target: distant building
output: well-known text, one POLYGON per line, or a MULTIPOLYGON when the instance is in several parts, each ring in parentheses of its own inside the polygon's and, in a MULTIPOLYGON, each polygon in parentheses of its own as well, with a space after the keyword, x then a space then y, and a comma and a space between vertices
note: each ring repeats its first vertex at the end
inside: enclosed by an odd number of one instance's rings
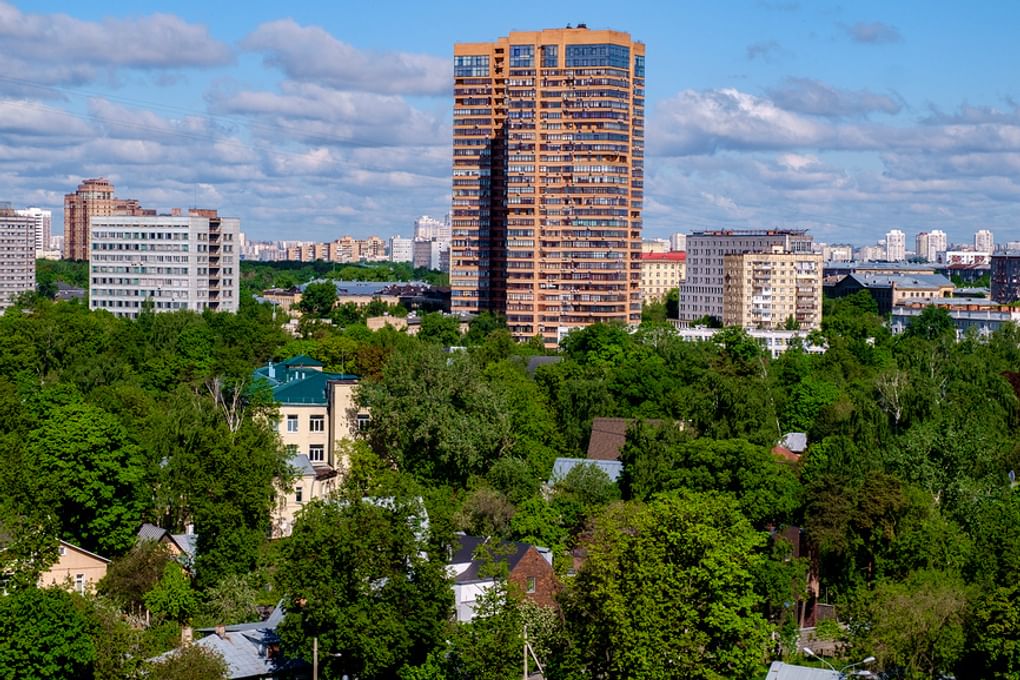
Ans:
POLYGON ((885 260, 891 262, 896 262, 906 260, 905 235, 901 230, 894 229, 886 233, 885 242, 885 260))
POLYGON ((669 241, 664 239, 644 239, 641 243, 641 250, 642 254, 657 253, 667 253, 671 250, 669 241))
POLYGON ((670 236, 670 249, 673 251, 686 251, 686 247, 687 235, 681 232, 676 232, 670 236))
POLYGON ((33 220, 35 228, 35 250, 41 257, 41 253, 50 249, 50 245, 52 221, 52 211, 33 207, 25 209, 20 209, 16 211, 18 215, 31 218, 33 220))
POLYGON ((90 253, 90 224, 93 217, 124 216, 155 216, 155 211, 143 209, 137 199, 122 199, 115 197, 113 184, 104 178, 84 180, 73 193, 64 196, 64 258, 76 260, 88 260, 90 253))
POLYGON ((827 262, 831 261, 836 262, 848 262, 853 260, 853 247, 848 244, 833 244, 831 245, 825 245, 822 252, 823 260, 827 262))
POLYGON ((412 254, 412 263, 415 268, 424 268, 441 271, 449 271, 449 256, 450 252, 448 244, 437 240, 417 240, 413 241, 412 254))
POLYGON ((104 309, 119 317, 136 318, 148 301, 155 313, 182 310, 202 311, 206 310, 236 312, 238 307, 240 271, 237 238, 240 221, 236 218, 219 217, 215 210, 191 209, 186 216, 176 209, 171 215, 151 216, 97 216, 92 218, 89 261, 89 309, 104 309))
MULTIPOLYGON (((803 348, 805 352, 812 354, 822 354, 827 350, 827 346, 813 344, 809 335, 811 331, 801 330, 769 330, 749 328, 744 330, 748 336, 756 340, 765 352, 769 354, 772 358, 776 358, 796 344, 803 348)), ((703 327, 685 327, 677 323, 676 332, 679 337, 686 341, 694 341, 713 342, 720 330, 703 327)))
POLYGON ((885 261, 886 259, 886 248, 882 245, 867 245, 859 248, 857 252, 857 260, 866 262, 885 261))
POLYGON ((19 294, 35 290, 36 282, 36 260, 35 256, 36 230, 35 220, 31 217, 19 215, 8 203, 0 203, 0 310, 8 307, 19 294))
POLYGON ((424 240, 433 240, 450 241, 450 223, 424 215, 415 220, 414 238, 424 240))
POLYGON ((390 261, 395 263, 404 262, 410 263, 413 259, 413 240, 411 239, 398 236, 392 236, 389 241, 390 261))
POLYGON ((929 244, 929 232, 925 231, 920 231, 915 238, 915 253, 918 259, 926 261, 934 261, 928 258, 929 244))
POLYGON ((876 301, 879 314, 884 315, 890 314, 895 305, 914 300, 933 298, 951 298, 955 287, 950 280, 940 275, 879 275, 854 273, 846 276, 834 284, 826 285, 825 292, 831 297, 838 298, 853 294, 866 289, 876 301))
MULTIPOLYGON (((940 255, 946 251, 948 242, 946 232, 939 230, 933 230, 928 234, 927 249, 923 255, 926 260, 930 262, 935 262, 940 261, 940 255)), ((922 255, 919 251, 918 255, 922 255)))
POLYGON ((945 310, 953 321, 958 339, 962 338, 968 332, 972 330, 980 337, 987 337, 1007 323, 1020 323, 1020 308, 988 300, 968 298, 929 298, 908 300, 893 306, 890 321, 890 328, 893 333, 901 333, 909 327, 910 323, 930 307, 936 307, 945 310))
POLYGON ((992 253, 995 248, 993 233, 989 230, 983 229, 975 232, 974 239, 974 246, 976 251, 992 253))
POLYGON ((1007 250, 994 253, 991 259, 991 296, 994 301, 1002 303, 1011 303, 1020 300, 1020 250, 1007 250))
POLYGON ((777 245, 773 253, 735 253, 724 256, 723 324, 727 326, 740 326, 745 328, 780 329, 790 322, 796 323, 798 328, 809 330, 820 328, 822 312, 822 255, 814 253, 786 253, 777 245))
POLYGON ((679 321, 689 323, 706 316, 722 320, 724 312, 724 259, 726 255, 744 253, 771 252, 778 246, 783 252, 798 253, 812 253, 812 238, 803 230, 772 229, 768 230, 719 230, 694 232, 688 236, 686 256, 686 278, 680 290, 679 321))
POLYGON ((641 256, 641 290, 643 303, 661 301, 673 288, 679 288, 685 276, 685 252, 643 252, 641 256))

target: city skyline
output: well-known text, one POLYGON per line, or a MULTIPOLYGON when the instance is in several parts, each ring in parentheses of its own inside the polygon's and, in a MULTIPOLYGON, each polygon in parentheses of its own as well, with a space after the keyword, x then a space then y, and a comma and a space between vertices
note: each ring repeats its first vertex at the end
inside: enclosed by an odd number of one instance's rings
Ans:
POLYGON ((241 218, 251 239, 329 240, 338 236, 407 233, 416 215, 445 215, 450 209, 453 44, 524 30, 554 29, 570 23, 626 31, 649 49, 645 239, 701 229, 783 227, 809 229, 819 242, 873 244, 894 228, 913 234, 940 229, 955 243, 971 242, 975 231, 987 228, 1002 242, 1020 239, 1010 216, 1020 190, 1011 176, 1020 158, 1020 117, 1008 26, 1020 7, 972 7, 963 15, 954 5, 858 3, 851 8, 807 3, 751 1, 716 7, 681 8, 650 3, 590 3, 583 11, 522 2, 512 18, 464 17, 451 5, 341 8, 315 4, 281 10, 267 2, 226 9, 193 2, 114 4, 101 16, 91 7, 47 0, 0 4, 0 59, 8 76, 0 77, 0 171, 11 203, 53 210, 53 234, 61 233, 61 198, 87 177, 108 177, 122 194, 160 211, 176 206, 212 207, 241 218))

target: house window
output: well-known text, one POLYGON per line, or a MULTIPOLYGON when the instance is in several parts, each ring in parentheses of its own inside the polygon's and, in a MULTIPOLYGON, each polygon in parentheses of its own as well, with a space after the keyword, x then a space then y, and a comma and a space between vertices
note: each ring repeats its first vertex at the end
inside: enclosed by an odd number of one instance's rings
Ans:
POLYGON ((309 417, 309 428, 311 432, 324 432, 324 416, 320 415, 313 415, 309 417))
POLYGON ((303 503, 303 489, 301 486, 297 486, 295 490, 295 502, 301 504, 299 503, 303 503))
POLYGON ((58 549, 58 553, 60 556, 64 556, 66 554, 66 550, 65 546, 61 545, 58 549))
POLYGON ((85 574, 80 573, 75 575, 74 580, 74 591, 80 594, 84 594, 85 590, 86 579, 85 574))
POLYGON ((324 462, 324 445, 318 444, 314 444, 309 446, 309 460, 312 462, 324 462))
POLYGON ((299 431, 298 415, 287 415, 287 431, 291 433, 295 433, 299 431))
POLYGON ((529 576, 527 580, 527 593, 535 593, 537 586, 537 579, 533 576, 529 576))
POLYGON ((367 430, 370 423, 370 416, 367 414, 357 414, 357 428, 359 431, 363 431, 367 430))

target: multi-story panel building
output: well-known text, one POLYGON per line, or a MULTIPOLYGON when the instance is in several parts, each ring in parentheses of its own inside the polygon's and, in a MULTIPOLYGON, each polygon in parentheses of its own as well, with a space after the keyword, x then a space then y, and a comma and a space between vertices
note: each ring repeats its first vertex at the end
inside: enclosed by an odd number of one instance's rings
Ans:
POLYGON ((812 252, 812 237, 803 230, 772 229, 768 230, 719 230, 694 232, 687 237, 686 266, 686 277, 680 291, 679 321, 689 323, 707 316, 722 320, 724 311, 724 256, 731 254, 772 252, 777 246, 783 252, 806 254, 812 252))
POLYGON ((923 231, 917 234, 915 238, 915 253, 917 257, 926 261, 933 261, 927 258, 929 247, 929 232, 923 231))
POLYGON ((1011 303, 1020 300, 1020 250, 1007 250, 994 253, 991 259, 991 298, 995 301, 1001 303, 1011 303))
POLYGON ((849 262, 853 260, 853 246, 849 244, 828 244, 823 246, 822 250, 823 260, 827 262, 849 262))
POLYGON ((894 229, 886 233, 885 244, 886 251, 885 256, 886 261, 895 262, 906 260, 905 235, 901 230, 894 229))
POLYGON ((149 300, 154 312, 189 310, 237 311, 239 298, 239 251, 237 247, 239 219, 219 217, 215 210, 192 210, 185 216, 177 209, 170 215, 93 217, 91 229, 90 278, 89 302, 91 309, 105 309, 119 316, 135 318, 149 300))
POLYGON ((17 295, 35 289, 35 220, 31 217, 20 215, 7 203, 0 203, 0 310, 8 307, 17 295))
POLYGON ((985 229, 975 231, 974 240, 975 251, 990 253, 994 251, 994 237, 992 231, 985 229))
POLYGON ((670 250, 675 251, 686 251, 686 234, 679 232, 673 233, 670 238, 670 250))
POLYGON ((52 220, 52 211, 34 207, 29 208, 17 210, 17 214, 25 217, 29 217, 34 221, 35 235, 35 249, 38 253, 50 249, 50 243, 52 220))
POLYGON ((389 250, 391 262, 411 262, 413 258, 413 243, 412 239, 397 236, 393 236, 390 240, 389 250))
POLYGON ((77 188, 76 193, 66 194, 64 198, 64 237, 63 250, 65 259, 80 260, 88 259, 91 251, 89 246, 90 224, 91 218, 116 215, 139 216, 155 216, 155 211, 143 209, 137 200, 115 198, 113 184, 104 178, 84 180, 77 188))
POLYGON ((679 287, 685 276, 685 252, 643 252, 641 258, 641 290, 643 303, 661 301, 670 291, 679 287))
POLYGON ((454 45, 453 199, 451 261, 452 312, 492 311, 505 315, 512 334, 519 339, 540 335, 552 346, 569 330, 600 321, 640 322, 640 252, 644 165, 645 46, 623 31, 591 30, 583 25, 573 28, 511 33, 493 42, 454 45))
MULTIPOLYGON (((948 239, 946 233, 940 230, 933 230, 928 234, 927 250, 924 254, 926 261, 933 262, 940 261, 940 254, 946 252, 948 245, 948 239)), ((916 254, 921 255, 921 253, 916 254)))
POLYGON ((762 329, 794 328, 808 330, 820 328, 822 312, 822 281, 823 261, 821 253, 785 253, 778 246, 775 252, 731 254, 724 256, 724 285, 723 324, 762 329))

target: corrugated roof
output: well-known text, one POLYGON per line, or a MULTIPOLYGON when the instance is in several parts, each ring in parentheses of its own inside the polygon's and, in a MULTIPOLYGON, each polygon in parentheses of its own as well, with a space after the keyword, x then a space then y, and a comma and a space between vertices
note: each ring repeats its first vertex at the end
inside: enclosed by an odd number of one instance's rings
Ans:
POLYGON ((261 366, 254 371, 255 378, 266 382, 272 387, 274 400, 282 404, 307 405, 326 405, 328 401, 328 383, 335 381, 355 381, 359 379, 357 375, 325 372, 321 370, 322 363, 303 355, 280 362, 261 366))
POLYGON ((869 288, 881 288, 894 287, 901 290, 919 289, 926 290, 953 286, 952 282, 944 276, 936 274, 915 274, 893 275, 882 275, 854 273, 848 276, 864 287, 869 288))
POLYGON ((641 261, 664 261, 683 262, 686 258, 685 252, 681 251, 670 251, 672 252, 658 253, 641 253, 641 261))
POLYGON ((823 669, 793 665, 780 662, 772 662, 765 680, 839 680, 840 676, 837 672, 827 669, 823 669))
POLYGON ((616 482, 623 470, 623 465, 620 461, 602 460, 595 460, 579 458, 570 458, 560 457, 555 460, 550 481, 551 484, 563 479, 573 468, 579 465, 590 465, 599 468, 608 475, 611 481, 616 482))

